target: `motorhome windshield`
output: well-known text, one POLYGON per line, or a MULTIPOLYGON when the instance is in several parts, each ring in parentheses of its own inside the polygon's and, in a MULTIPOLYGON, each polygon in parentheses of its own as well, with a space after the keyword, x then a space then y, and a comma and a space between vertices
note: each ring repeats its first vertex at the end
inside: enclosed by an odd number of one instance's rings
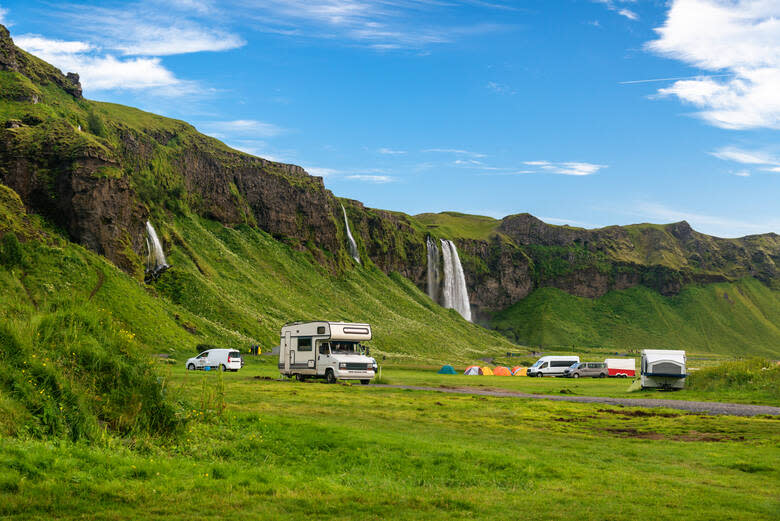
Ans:
POLYGON ((330 344, 331 352, 334 354, 360 354, 362 349, 359 342, 340 341, 331 341, 330 344))

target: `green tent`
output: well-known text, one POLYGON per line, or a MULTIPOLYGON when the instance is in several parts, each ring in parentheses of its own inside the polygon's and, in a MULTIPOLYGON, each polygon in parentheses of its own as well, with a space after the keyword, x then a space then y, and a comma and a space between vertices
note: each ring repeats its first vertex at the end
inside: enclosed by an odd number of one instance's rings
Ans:
POLYGON ((438 374, 457 374, 453 367, 450 365, 445 365, 441 367, 441 368, 438 372, 438 374))

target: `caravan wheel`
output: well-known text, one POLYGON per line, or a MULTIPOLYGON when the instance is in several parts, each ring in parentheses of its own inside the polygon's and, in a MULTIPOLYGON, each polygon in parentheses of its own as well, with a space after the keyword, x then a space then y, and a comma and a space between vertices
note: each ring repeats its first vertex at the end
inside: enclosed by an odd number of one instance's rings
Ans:
POLYGON ((332 384, 336 383, 336 378, 334 373, 332 369, 328 369, 326 372, 326 379, 327 383, 332 384))

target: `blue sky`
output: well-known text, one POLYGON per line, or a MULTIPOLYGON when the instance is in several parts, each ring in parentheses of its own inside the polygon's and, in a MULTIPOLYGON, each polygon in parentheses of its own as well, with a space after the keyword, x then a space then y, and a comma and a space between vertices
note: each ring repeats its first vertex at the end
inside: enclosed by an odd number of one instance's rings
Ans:
POLYGON ((699 231, 726 237, 780 230, 780 3, 776 0, 579 0, 542 1, 468 0, 144 0, 137 2, 42 2, 0 0, 0 22, 8 26, 18 45, 64 69, 81 73, 85 97, 135 106, 189 122, 234 147, 266 158, 303 165, 337 195, 358 199, 370 206, 414 213, 449 210, 495 216, 529 211, 549 222, 591 227, 625 223, 689 221, 699 231))

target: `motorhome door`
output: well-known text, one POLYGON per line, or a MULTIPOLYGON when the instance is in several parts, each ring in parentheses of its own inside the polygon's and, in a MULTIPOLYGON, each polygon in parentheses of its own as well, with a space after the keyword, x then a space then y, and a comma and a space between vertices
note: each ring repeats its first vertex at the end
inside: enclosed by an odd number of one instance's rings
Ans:
POLYGON ((285 354, 284 359, 284 369, 286 373, 290 371, 291 362, 290 358, 292 353, 291 344, 291 331, 285 332, 284 343, 283 349, 285 354))

